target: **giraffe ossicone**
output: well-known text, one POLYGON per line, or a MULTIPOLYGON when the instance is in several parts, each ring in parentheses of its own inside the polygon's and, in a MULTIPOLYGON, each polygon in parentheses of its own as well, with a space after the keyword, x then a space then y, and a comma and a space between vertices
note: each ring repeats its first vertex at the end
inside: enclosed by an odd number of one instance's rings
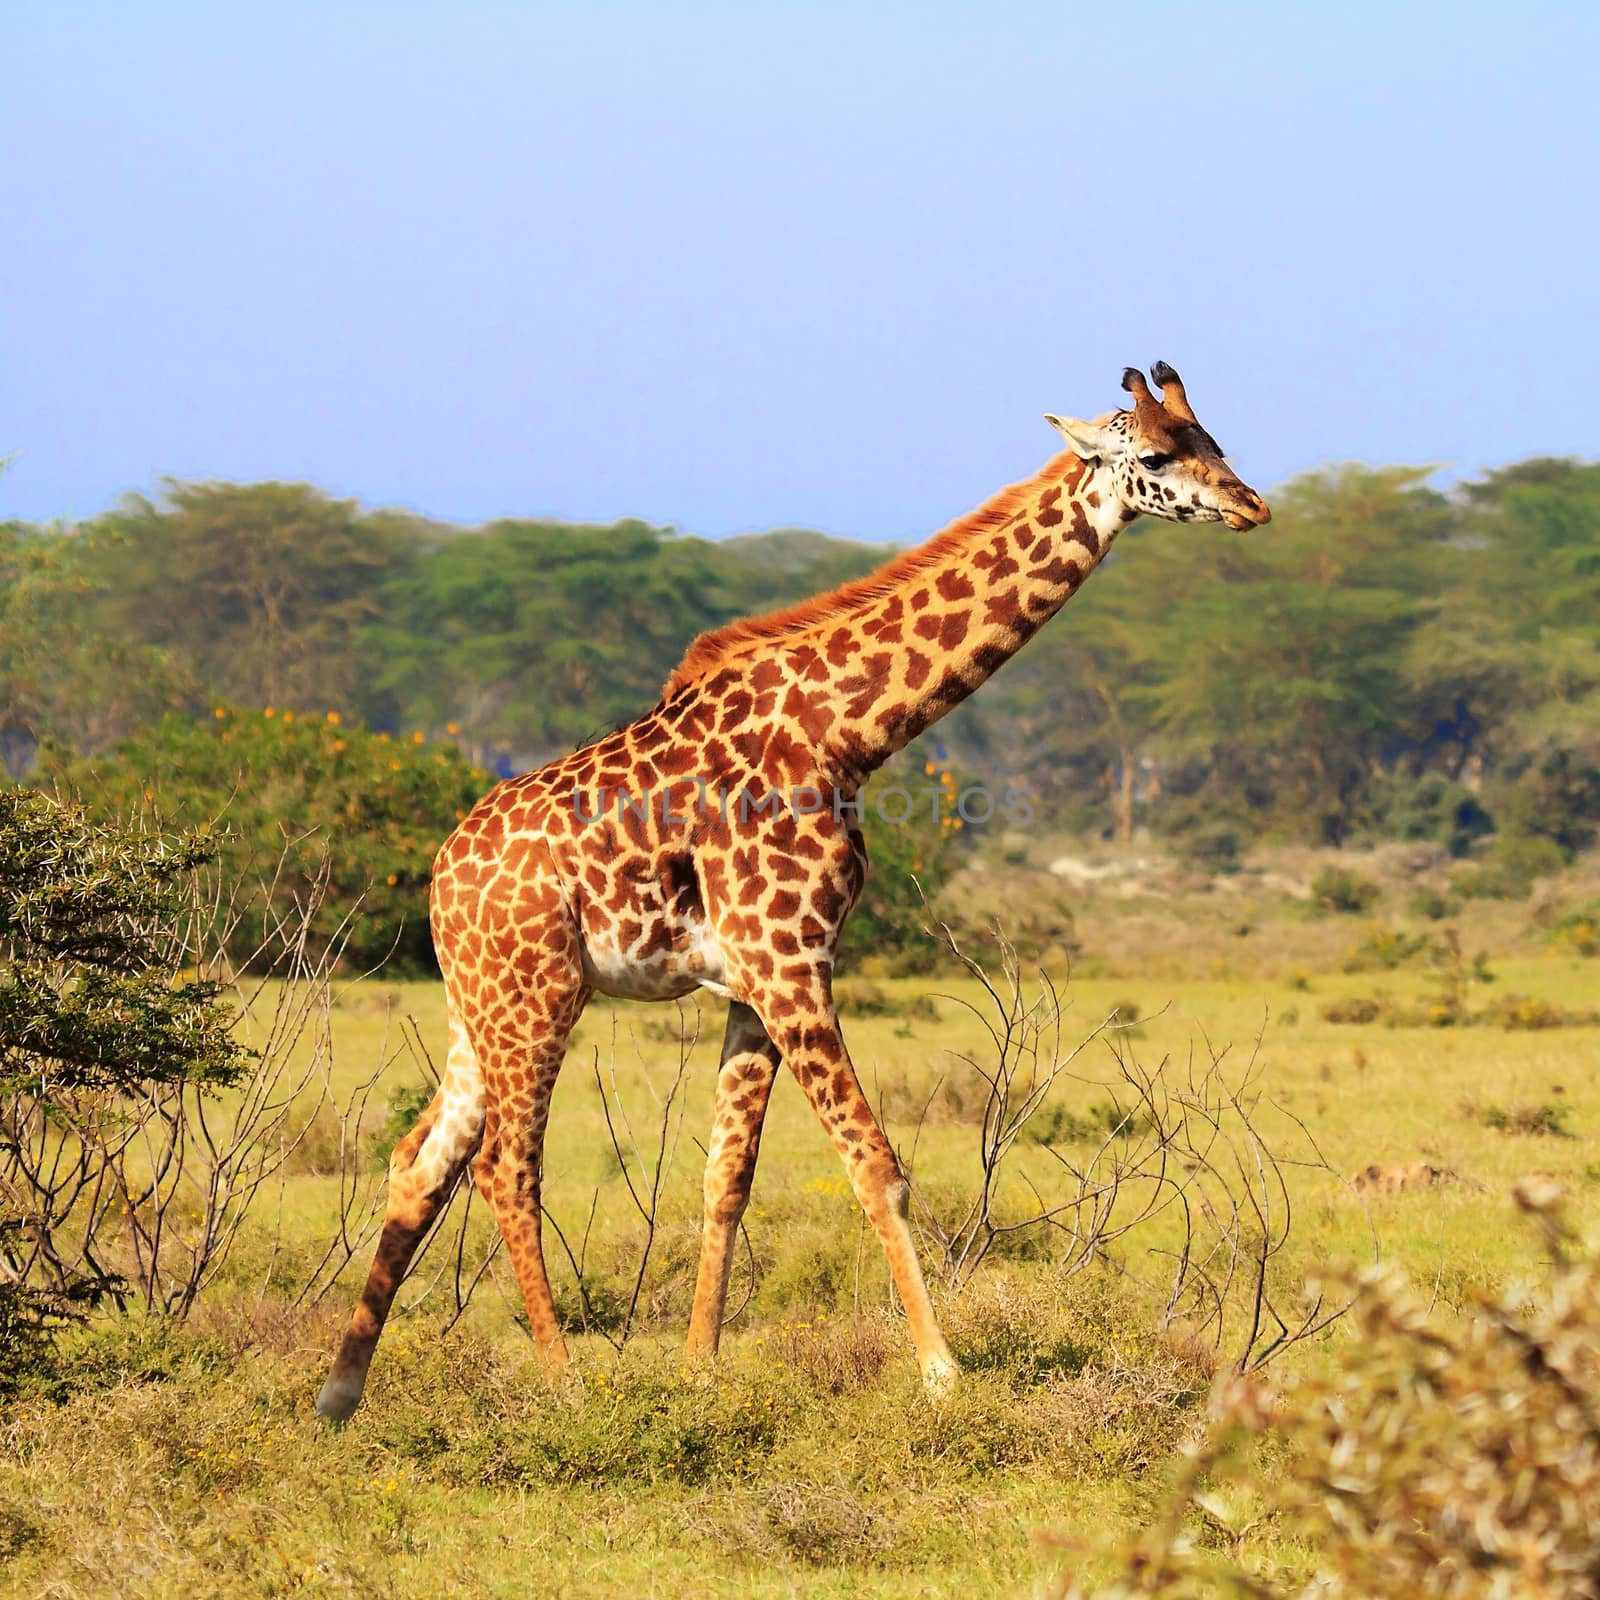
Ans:
POLYGON ((1158 362, 1159 400, 1136 368, 1123 375, 1135 406, 1086 421, 1051 417, 1070 449, 874 574, 787 609, 717 629, 694 640, 653 709, 622 730, 489 791, 438 852, 432 881, 431 924, 447 997, 451 1041, 440 1091, 391 1156, 385 1218, 373 1267, 317 1409, 341 1421, 358 1405, 378 1335, 417 1246, 467 1167, 493 1212, 518 1279, 535 1344, 550 1368, 568 1361, 543 1261, 541 1186, 549 1103, 571 1031, 591 994, 666 1001, 700 988, 730 1000, 705 1174, 703 1236, 687 1345, 692 1355, 716 1354, 737 1227, 747 1205, 768 1099, 780 1065, 790 1070, 822 1122, 883 1245, 929 1392, 948 1391, 959 1371, 934 1315, 908 1224, 909 1181, 862 1092, 833 1006, 832 981, 838 938, 868 870, 857 796, 872 771, 975 690, 1063 606, 1135 516, 1252 527, 1270 520, 1267 504, 1235 475, 1192 411, 1177 372, 1158 362), (585 814, 580 797, 622 793, 633 801, 585 814), (748 805, 705 805, 708 788, 746 797, 748 805), (778 803, 800 791, 818 796, 816 807, 778 803))

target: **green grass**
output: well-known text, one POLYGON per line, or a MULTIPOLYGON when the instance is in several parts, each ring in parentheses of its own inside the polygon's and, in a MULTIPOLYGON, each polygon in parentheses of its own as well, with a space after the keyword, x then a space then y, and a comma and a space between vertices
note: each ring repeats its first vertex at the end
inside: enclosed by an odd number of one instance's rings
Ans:
MULTIPOLYGON (((1044 1243, 997 1253, 969 1286, 937 1291, 967 1381, 941 1406, 922 1397, 875 1242, 865 1231, 831 1149, 793 1082, 776 1089, 747 1225, 752 1262, 740 1256, 730 1305, 745 1300, 714 1373, 685 1372, 680 1355, 697 1247, 700 1139, 708 1128, 722 1008, 705 1004, 689 1068, 687 1106, 634 1340, 619 1354, 598 1334, 574 1333, 575 1374, 547 1382, 522 1331, 509 1272, 492 1267, 448 1334, 454 1267, 441 1249, 406 1290, 413 1296, 442 1268, 437 1289, 385 1333, 363 1409, 342 1433, 318 1425, 310 1406, 367 1261, 313 1307, 286 1309, 282 1297, 334 1226, 335 1184, 310 1146, 285 1185, 277 1257, 264 1216, 184 1329, 111 1319, 67 1341, 65 1385, 9 1407, 0 1462, 0 1569, 13 1593, 29 1595, 674 1595, 1025 1595, 1079 1559, 1040 1536, 1087 1539, 1138 1525, 1209 1385, 1208 1357, 1158 1330, 1156 1300, 1107 1266, 1063 1278, 1044 1243)), ((1420 1009, 1438 981, 1420 960, 1377 972, 1341 972, 1354 932, 1253 909, 1250 936, 1189 936, 1142 907, 1115 922, 1068 989, 1070 1042, 1129 1000, 1141 1011, 1131 1046, 1147 1065, 1223 1050, 1240 1069, 1255 1050, 1261 1126, 1288 1144, 1304 1121, 1334 1170, 1294 1170, 1294 1242, 1278 1270, 1284 1281, 1380 1250, 1451 1306, 1536 1270, 1536 1246, 1511 1217, 1510 1186, 1532 1170, 1555 1175, 1571 1192, 1574 1222, 1592 1236, 1600 1219, 1600 1027, 1398 1027, 1323 1022, 1323 1005, 1379 991, 1420 1009), (1422 1160, 1453 1176, 1425 1192, 1363 1197, 1338 1180, 1370 1164, 1422 1160), (1559 1138, 1484 1108, 1558 1107, 1559 1138)), ((646 1152, 677 1056, 671 1008, 596 1004, 582 1022, 556 1095, 546 1154, 548 1206, 575 1248, 593 1205, 587 1267, 602 1309, 629 1279, 642 1233, 605 1128, 594 1065, 617 1084, 646 1152)), ((971 981, 876 980, 869 1016, 843 1012, 862 1080, 904 1150, 937 1080, 945 1080, 916 1139, 915 1181, 936 1206, 948 1206, 975 1181, 979 1086, 953 1053, 981 1049, 971 981)), ((436 1063, 443 1060, 444 1012, 436 985, 350 984, 334 1008, 334 1084, 345 1089, 389 1058, 364 1137, 381 1138, 385 1097, 417 1086, 423 1071, 398 1045, 405 1016, 436 1063)), ((1574 1015, 1591 1010, 1597 964, 1498 924, 1489 930, 1496 991, 1529 995, 1574 1015)), ((1059 1086, 1062 1127, 1103 1126, 1110 1056, 1097 1042, 1059 1086)), ((1150 1278, 1172 1238, 1169 1218, 1118 1246, 1120 1266, 1150 1278)), ((1014 1165, 1043 1187, 1060 1180, 1049 1153, 1023 1140, 1014 1165)), ((572 1274, 552 1240, 553 1277, 569 1327, 580 1309, 572 1274)), ((492 1237, 476 1203, 467 1222, 469 1269, 492 1237)), ((1339 1350, 1339 1329, 1290 1359, 1323 1361, 1339 1350)), ((1019 1175, 1001 1201, 1026 1203, 1019 1175)))

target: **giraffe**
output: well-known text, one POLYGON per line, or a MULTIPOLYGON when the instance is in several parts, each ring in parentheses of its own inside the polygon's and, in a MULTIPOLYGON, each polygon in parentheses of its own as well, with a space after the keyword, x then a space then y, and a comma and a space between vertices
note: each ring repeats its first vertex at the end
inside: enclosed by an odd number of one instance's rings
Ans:
POLYGON ((941 1393, 958 1375, 926 1288, 908 1223, 908 1178, 867 1102, 846 1047, 831 991, 836 948, 867 871, 859 794, 868 774, 975 690, 1069 599, 1137 515, 1247 529, 1270 520, 1268 505, 1238 479, 1192 411, 1177 372, 1162 362, 1150 369, 1160 397, 1135 367, 1122 375, 1134 405, 1088 421, 1047 416, 1068 447, 1039 470, 872 574, 794 607, 713 630, 694 640, 652 710, 621 730, 489 791, 439 850, 431 886, 431 925, 447 998, 450 1045, 439 1092, 391 1156, 386 1211, 375 1262, 316 1409, 337 1422, 355 1411, 382 1325, 415 1249, 470 1161, 516 1272, 534 1342, 549 1370, 568 1362, 541 1250, 543 1148, 551 1097, 571 1031, 591 994, 664 1001, 701 989, 729 1001, 704 1181, 702 1242, 687 1342, 691 1358, 716 1355, 737 1228, 748 1202, 768 1099, 782 1063, 815 1109, 884 1248, 926 1387, 941 1393))

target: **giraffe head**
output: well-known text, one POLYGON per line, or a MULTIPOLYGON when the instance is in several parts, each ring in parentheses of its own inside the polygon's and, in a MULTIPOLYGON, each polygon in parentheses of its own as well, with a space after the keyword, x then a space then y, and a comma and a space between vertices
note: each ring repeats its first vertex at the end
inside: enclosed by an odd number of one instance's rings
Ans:
POLYGON ((1082 459, 1109 472, 1116 491, 1128 511, 1180 522, 1222 521, 1237 531, 1269 522, 1271 511, 1263 499, 1240 480, 1227 463, 1219 446, 1199 423, 1188 402, 1180 376, 1167 363, 1156 361, 1150 373, 1163 392, 1157 399, 1141 370, 1126 368, 1121 386, 1134 397, 1134 409, 1108 413, 1092 421, 1046 416, 1082 459))

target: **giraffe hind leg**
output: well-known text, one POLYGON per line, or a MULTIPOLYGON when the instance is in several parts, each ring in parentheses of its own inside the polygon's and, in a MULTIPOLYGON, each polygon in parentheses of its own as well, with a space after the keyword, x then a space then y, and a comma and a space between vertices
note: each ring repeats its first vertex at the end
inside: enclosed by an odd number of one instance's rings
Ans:
POLYGON ((589 995, 573 963, 572 982, 545 989, 536 1008, 528 1000, 508 1001, 508 1012, 515 1020, 481 1045, 490 1091, 481 1155, 473 1170, 476 1184, 493 1211, 521 1290, 532 1336, 547 1369, 566 1366, 568 1355, 553 1301, 542 1246, 542 1157, 552 1094, 572 1030, 589 995))
POLYGON ((780 1056, 752 1008, 735 1001, 730 1005, 717 1086, 713 1130, 705 1168, 702 1242, 687 1348, 691 1357, 713 1357, 718 1347, 738 1226, 748 1203, 764 1118, 780 1056))
POLYGON ((483 1079, 464 1026, 452 1015, 449 1052, 444 1080, 436 1095, 391 1155, 385 1217, 373 1266, 332 1369, 316 1400, 318 1414, 338 1424, 347 1420, 359 1404, 377 1341, 417 1247, 451 1193, 481 1140, 485 1117, 483 1079))

